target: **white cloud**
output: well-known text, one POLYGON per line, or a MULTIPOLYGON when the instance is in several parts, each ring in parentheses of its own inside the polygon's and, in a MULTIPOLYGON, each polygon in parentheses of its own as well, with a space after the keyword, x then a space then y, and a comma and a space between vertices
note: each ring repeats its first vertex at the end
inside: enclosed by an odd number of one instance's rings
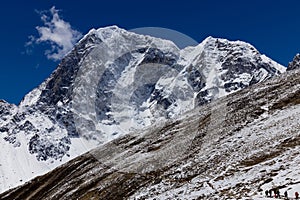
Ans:
POLYGON ((82 36, 82 35, 79 31, 72 29, 71 25, 67 22, 62 19, 59 15, 59 11, 54 6, 48 11, 43 11, 39 13, 44 24, 43 26, 37 26, 36 28, 39 34, 38 38, 31 36, 29 37, 30 41, 25 45, 30 45, 43 43, 47 43, 51 45, 51 49, 45 51, 45 55, 46 55, 48 59, 51 59, 56 61, 61 59, 72 49, 74 45, 82 36))

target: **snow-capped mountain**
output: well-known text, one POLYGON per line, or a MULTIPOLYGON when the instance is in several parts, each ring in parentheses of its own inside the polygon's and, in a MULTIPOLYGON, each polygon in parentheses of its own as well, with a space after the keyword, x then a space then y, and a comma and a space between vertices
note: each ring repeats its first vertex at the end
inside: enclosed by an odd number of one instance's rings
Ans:
POLYGON ((133 131, 180 116, 185 112, 237 91, 253 84, 258 83, 285 72, 285 67, 260 54, 252 45, 239 41, 231 41, 209 37, 197 46, 179 49, 173 42, 144 35, 139 35, 113 26, 90 31, 61 62, 51 76, 37 88, 24 97, 19 106, 11 105, 3 101, 0 102, 0 141, 2 149, 0 157, 0 190, 2 191, 46 172, 74 157, 83 153, 98 145, 102 144, 133 131))
POLYGON ((131 133, 100 146, 85 154, 59 167, 43 176, 38 177, 19 187, 15 188, 0 195, 2 200, 19 199, 54 200, 59 199, 63 200, 74 199, 88 200, 93 199, 113 200, 130 199, 134 200, 157 199, 188 200, 192 199, 207 200, 218 199, 223 200, 227 199, 236 200, 244 199, 259 200, 270 199, 265 197, 265 191, 278 189, 282 195, 286 190, 290 199, 295 199, 294 193, 300 190, 300 118, 300 69, 296 69, 280 76, 252 86, 194 109, 182 115, 178 118, 131 133))

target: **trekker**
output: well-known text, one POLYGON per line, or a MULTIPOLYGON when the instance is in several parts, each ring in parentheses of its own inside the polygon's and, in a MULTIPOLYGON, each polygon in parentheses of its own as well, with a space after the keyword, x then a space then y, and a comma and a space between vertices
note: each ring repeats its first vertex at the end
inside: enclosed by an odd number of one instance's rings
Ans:
POLYGON ((284 193, 285 200, 286 199, 288 199, 288 194, 286 190, 284 193))
POLYGON ((298 199, 299 198, 299 194, 296 190, 295 194, 295 198, 298 199))
POLYGON ((276 194, 277 198, 280 198, 280 192, 278 188, 276 191, 276 194))
POLYGON ((277 193, 278 195, 277 190, 279 189, 275 188, 273 189, 274 193, 274 198, 277 198, 277 193))
POLYGON ((272 190, 270 188, 269 193, 269 197, 272 197, 272 190))
POLYGON ((265 192, 266 197, 270 196, 269 195, 269 191, 267 189, 265 192))

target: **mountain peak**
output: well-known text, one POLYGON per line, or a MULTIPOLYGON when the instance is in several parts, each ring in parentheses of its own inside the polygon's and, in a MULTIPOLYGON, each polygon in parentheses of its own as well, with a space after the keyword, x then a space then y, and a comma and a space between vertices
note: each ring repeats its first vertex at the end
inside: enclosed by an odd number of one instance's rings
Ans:
POLYGON ((204 39, 202 43, 208 45, 214 45, 219 46, 228 45, 230 44, 232 48, 233 45, 238 46, 242 46, 258 52, 256 48, 252 45, 246 42, 239 40, 230 41, 230 40, 224 38, 220 38, 211 36, 208 36, 208 37, 204 39))
POLYGON ((98 32, 107 31, 119 31, 124 30, 120 28, 116 25, 110 25, 112 26, 102 27, 97 29, 95 28, 90 29, 90 30, 87 34, 87 35, 92 34, 94 34, 98 32))
POLYGON ((300 68, 300 55, 298 52, 294 58, 292 62, 290 62, 287 68, 288 71, 300 68))
POLYGON ((173 41, 168 40, 151 36, 149 35, 143 35, 132 32, 119 27, 117 25, 114 25, 110 26, 96 29, 92 29, 82 38, 85 38, 91 36, 96 36, 109 46, 112 44, 118 43, 118 45, 123 46, 122 43, 128 43, 145 45, 152 46, 158 46, 156 47, 161 48, 164 46, 166 49, 167 47, 172 48, 179 49, 173 41))

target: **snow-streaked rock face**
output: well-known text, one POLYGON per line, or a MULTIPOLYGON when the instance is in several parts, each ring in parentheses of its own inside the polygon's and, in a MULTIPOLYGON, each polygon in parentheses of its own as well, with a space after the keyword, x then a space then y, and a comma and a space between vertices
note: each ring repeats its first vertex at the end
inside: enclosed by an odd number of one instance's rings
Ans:
POLYGON ((288 72, 290 70, 292 70, 300 68, 300 54, 297 54, 294 58, 292 62, 290 62, 287 68, 288 72))
POLYGON ((232 42, 227 40, 209 37, 196 47, 190 47, 180 50, 170 41, 132 33, 113 26, 90 31, 61 62, 58 67, 46 81, 27 95, 18 107, 0 101, 0 108, 0 141, 5 143, 6 153, 1 152, 1 163, 9 162, 9 164, 0 166, 1 177, 0 184, 1 191, 21 182, 8 178, 14 175, 13 171, 24 171, 26 172, 15 177, 22 177, 23 181, 44 172, 98 145, 109 141, 127 133, 179 116, 185 112, 256 83, 264 81, 285 71, 285 68, 260 53, 252 46, 246 43, 239 41, 232 42), (30 163, 23 163, 21 167, 16 167, 20 156, 30 158, 30 163), (22 153, 18 153, 22 149, 22 153))

